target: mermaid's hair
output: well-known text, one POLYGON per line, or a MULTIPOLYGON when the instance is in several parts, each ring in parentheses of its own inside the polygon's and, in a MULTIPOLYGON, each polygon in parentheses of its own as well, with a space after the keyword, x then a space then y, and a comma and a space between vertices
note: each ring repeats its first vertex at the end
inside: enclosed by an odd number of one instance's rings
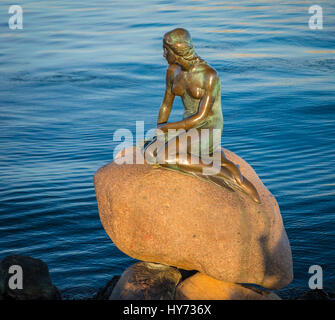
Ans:
POLYGON ((173 50, 175 54, 179 56, 188 61, 191 61, 200 58, 195 52, 193 45, 191 36, 188 31, 182 28, 178 28, 166 33, 163 38, 163 43, 165 44, 173 50))

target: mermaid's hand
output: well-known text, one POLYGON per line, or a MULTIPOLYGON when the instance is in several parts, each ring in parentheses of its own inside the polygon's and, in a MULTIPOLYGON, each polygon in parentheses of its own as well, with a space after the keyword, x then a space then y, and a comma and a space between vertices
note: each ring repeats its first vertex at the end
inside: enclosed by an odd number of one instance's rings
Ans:
POLYGON ((167 123, 160 123, 162 124, 158 124, 157 126, 155 135, 157 136, 158 135, 162 135, 160 134, 164 133, 168 131, 168 128, 167 123))

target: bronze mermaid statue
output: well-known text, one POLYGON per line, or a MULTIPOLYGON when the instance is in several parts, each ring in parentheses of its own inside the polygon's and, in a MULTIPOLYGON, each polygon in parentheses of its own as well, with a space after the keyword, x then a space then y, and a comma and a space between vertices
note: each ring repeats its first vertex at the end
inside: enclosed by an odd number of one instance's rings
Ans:
POLYGON ((250 196, 255 202, 260 203, 260 197, 254 185, 241 174, 239 167, 226 158, 220 142, 223 126, 223 119, 221 103, 221 84, 219 76, 216 71, 197 55, 194 49, 191 37, 188 31, 182 28, 177 28, 165 34, 163 40, 163 55, 169 64, 166 74, 166 88, 164 98, 160 108, 157 123, 157 132, 156 137, 144 146, 144 156, 149 163, 169 169, 176 170, 186 174, 190 174, 234 191, 241 191, 250 196), (180 96, 184 106, 183 120, 174 122, 167 122, 170 114, 175 96, 180 96), (215 174, 209 174, 212 165, 207 159, 219 155, 219 167, 215 174), (208 173, 203 173, 206 168, 208 173), (208 133, 202 135, 202 131, 208 133))

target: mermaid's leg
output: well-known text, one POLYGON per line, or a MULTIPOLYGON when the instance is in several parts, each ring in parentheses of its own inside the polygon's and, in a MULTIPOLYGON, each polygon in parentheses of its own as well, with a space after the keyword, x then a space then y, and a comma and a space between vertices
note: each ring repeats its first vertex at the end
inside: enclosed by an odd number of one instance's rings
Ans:
POLYGON ((227 169, 231 171, 235 179, 242 189, 244 191, 250 195, 256 202, 260 203, 260 198, 258 193, 256 189, 252 183, 246 178, 241 174, 239 167, 229 160, 226 157, 223 151, 221 151, 221 163, 222 167, 226 167, 227 169))
POLYGON ((255 202, 259 203, 261 202, 260 197, 255 187, 248 179, 244 177, 244 178, 243 182, 241 186, 244 191, 252 197, 255 202))
POLYGON ((243 184, 243 180, 244 178, 240 171, 238 166, 237 166, 231 161, 227 159, 223 151, 221 151, 221 166, 226 168, 230 171, 231 171, 235 179, 239 184, 243 184))
POLYGON ((208 164, 208 161, 204 162, 199 156, 195 162, 195 155, 187 153, 179 153, 179 146, 180 136, 173 141, 168 141, 163 147, 158 150, 157 159, 161 166, 197 176, 213 182, 223 187, 228 187, 235 190, 240 190, 250 195, 255 202, 259 203, 260 199, 257 190, 250 181, 243 177, 239 169, 239 167, 225 157, 224 153, 221 154, 221 167, 219 164, 218 172, 213 176, 203 172, 210 172, 213 167, 213 164, 208 164), (220 184, 220 179, 222 180, 220 184))

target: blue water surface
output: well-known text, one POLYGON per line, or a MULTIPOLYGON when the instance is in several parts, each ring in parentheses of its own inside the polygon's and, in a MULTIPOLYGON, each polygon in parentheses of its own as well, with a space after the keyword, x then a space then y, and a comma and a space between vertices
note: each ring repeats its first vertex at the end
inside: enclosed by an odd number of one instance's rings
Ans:
MULTIPOLYGON (((113 141, 113 133, 120 128, 128 128, 135 134, 135 121, 145 121, 145 130, 154 128, 164 91, 166 62, 162 56, 162 35, 175 27, 185 27, 191 32, 198 54, 219 72, 222 83, 222 103, 225 122, 222 145, 240 155, 252 165, 264 183, 277 199, 292 248, 295 278, 291 285, 279 292, 284 296, 292 296, 294 291, 308 289, 309 267, 316 264, 323 266, 325 287, 335 290, 335 147, 335 3, 331 0, 317 1, 323 10, 323 30, 310 30, 308 9, 315 1, 152 1, 116 1, 112 0, 50 1, 21 0, 14 3, 23 7, 23 30, 11 30, 8 26, 8 10, 12 2, 0 1, 0 202, 0 259, 10 254, 25 254, 44 260, 49 266, 52 279, 66 298, 88 298, 115 275, 120 273, 134 261, 119 251, 108 237, 100 223, 92 178, 95 170, 113 160, 113 151, 119 142, 113 141)), ((178 120, 182 115, 182 105, 178 100, 170 120, 178 120)))

